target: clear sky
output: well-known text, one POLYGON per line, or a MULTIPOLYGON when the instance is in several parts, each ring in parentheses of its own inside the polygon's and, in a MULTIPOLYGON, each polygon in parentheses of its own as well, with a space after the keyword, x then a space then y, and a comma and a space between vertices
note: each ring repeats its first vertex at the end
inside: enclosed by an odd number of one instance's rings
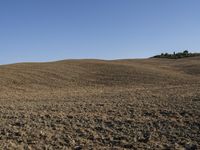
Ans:
POLYGON ((164 52, 170 52, 188 49, 193 51, 200 52, 200 0, 0 0, 0 64, 29 61, 46 61, 76 58, 92 58, 107 59, 130 58, 136 58, 147 57, 164 52))

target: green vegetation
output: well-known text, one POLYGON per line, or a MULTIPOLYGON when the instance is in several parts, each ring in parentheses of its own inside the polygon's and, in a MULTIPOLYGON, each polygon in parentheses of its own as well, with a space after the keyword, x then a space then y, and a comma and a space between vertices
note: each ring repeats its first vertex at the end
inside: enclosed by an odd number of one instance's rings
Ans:
POLYGON ((174 53, 176 52, 172 53, 174 54, 162 53, 159 55, 154 56, 153 58, 163 58, 176 59, 188 57, 200 56, 200 53, 191 53, 187 50, 185 50, 182 52, 174 53))

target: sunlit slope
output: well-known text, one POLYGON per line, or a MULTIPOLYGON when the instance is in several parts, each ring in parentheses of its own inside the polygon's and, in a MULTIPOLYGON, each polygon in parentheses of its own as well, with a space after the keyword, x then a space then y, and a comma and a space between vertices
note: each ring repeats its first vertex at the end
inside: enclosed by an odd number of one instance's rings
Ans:
POLYGON ((43 89, 66 88, 76 88, 88 86, 126 86, 149 85, 162 85, 166 83, 175 84, 183 84, 188 82, 192 83, 196 83, 199 79, 200 71, 200 57, 194 57, 192 58, 187 58, 175 60, 167 59, 155 59, 121 60, 110 61, 96 60, 65 60, 56 62, 42 63, 21 63, 17 64, 7 65, 0 66, 0 82, 1 90, 6 89, 14 89, 12 90, 21 89, 43 89))

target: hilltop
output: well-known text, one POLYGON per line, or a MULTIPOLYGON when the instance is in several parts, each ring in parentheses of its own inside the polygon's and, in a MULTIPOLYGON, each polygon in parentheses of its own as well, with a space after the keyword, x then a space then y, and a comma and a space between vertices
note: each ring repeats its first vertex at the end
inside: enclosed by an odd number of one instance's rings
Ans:
POLYGON ((173 59, 177 59, 189 57, 195 57, 200 56, 200 53, 190 53, 188 50, 184 50, 186 51, 176 53, 175 51, 173 54, 163 53, 160 54, 162 55, 157 55, 152 58, 164 58, 173 59))

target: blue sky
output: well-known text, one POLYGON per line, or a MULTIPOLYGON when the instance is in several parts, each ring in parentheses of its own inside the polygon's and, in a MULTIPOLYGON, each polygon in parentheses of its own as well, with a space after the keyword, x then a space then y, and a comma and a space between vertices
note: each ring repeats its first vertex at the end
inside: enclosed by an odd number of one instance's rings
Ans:
POLYGON ((164 52, 170 52, 188 49, 193 51, 200 52, 200 0, 109 0, 0 0, 0 64, 3 64, 28 61, 48 61, 64 59, 89 58, 107 59, 130 58, 138 58, 147 57, 164 52))

